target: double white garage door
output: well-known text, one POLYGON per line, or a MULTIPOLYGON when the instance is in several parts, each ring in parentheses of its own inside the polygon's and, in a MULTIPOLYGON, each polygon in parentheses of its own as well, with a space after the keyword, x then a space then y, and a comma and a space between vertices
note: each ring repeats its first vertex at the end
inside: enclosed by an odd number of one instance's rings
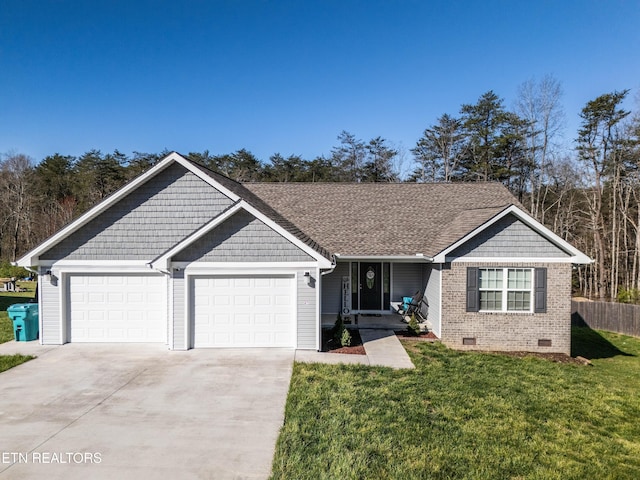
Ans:
MULTIPOLYGON (((295 296, 293 276, 200 276, 192 278, 188 285, 190 326, 193 347, 294 347, 295 331, 295 296)), ((69 340, 75 342, 167 342, 168 335, 167 304, 167 290, 165 277, 158 275, 70 275, 68 284, 70 329, 69 340)))

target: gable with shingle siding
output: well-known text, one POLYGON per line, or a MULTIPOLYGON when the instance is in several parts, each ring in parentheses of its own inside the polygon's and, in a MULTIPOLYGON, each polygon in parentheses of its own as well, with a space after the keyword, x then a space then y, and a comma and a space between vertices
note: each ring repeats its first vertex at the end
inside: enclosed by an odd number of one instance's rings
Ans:
POLYGON ((314 259, 261 221, 246 211, 240 211, 174 256, 172 261, 183 262, 276 262, 313 261, 314 259))
POLYGON ((42 254, 40 258, 45 261, 62 260, 152 260, 192 233, 232 204, 231 200, 181 165, 174 163, 151 178, 132 192, 42 254))
POLYGON ((492 258, 499 257, 530 257, 561 258, 571 256, 518 219, 513 215, 506 215, 450 253, 447 257, 488 257, 492 258))

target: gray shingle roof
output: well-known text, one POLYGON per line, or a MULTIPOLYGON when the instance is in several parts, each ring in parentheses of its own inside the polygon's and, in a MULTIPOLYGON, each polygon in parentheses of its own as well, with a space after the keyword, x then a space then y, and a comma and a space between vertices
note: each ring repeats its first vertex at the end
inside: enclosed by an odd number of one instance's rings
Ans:
POLYGON ((511 193, 500 183, 434 183, 428 184, 394 183, 247 183, 242 185, 307 236, 332 253, 347 256, 373 256, 414 255, 418 253, 432 257, 512 204, 522 207, 511 193))

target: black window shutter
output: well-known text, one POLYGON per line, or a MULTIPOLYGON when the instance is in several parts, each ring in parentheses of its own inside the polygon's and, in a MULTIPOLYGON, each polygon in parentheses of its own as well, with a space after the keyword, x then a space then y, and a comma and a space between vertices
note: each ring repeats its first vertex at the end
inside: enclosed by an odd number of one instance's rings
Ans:
POLYGON ((534 313, 546 313, 547 309, 547 268, 535 268, 535 288, 534 292, 535 294, 534 313))
POLYGON ((466 311, 469 312, 479 312, 479 302, 478 279, 478 267, 467 267, 467 285, 466 294, 467 292, 466 311))

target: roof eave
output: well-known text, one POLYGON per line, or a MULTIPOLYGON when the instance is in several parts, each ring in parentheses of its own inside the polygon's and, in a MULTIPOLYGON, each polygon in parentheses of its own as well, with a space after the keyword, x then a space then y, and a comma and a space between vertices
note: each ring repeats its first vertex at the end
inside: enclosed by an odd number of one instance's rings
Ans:
POLYGON ((337 253, 334 255, 338 260, 349 261, 370 261, 393 262, 417 262, 432 263, 434 258, 426 256, 423 254, 417 253, 413 255, 345 255, 337 253))

